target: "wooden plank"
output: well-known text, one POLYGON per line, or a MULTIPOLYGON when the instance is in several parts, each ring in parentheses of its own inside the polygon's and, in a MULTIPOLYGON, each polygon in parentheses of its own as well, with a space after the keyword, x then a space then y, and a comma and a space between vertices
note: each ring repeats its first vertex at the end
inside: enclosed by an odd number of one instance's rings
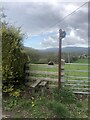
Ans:
MULTIPOLYGON (((30 73, 37 74, 41 74, 46 75, 44 74, 49 75, 56 75, 57 77, 58 73, 59 72, 53 72, 43 71, 39 71, 35 70, 35 71, 26 70, 26 73, 30 73)), ((63 77, 64 73, 64 72, 62 72, 61 74, 63 77)))
MULTIPOLYGON (((48 65, 44 64, 46 65, 36 64, 28 64, 25 66, 29 67, 36 66, 38 68, 58 68, 58 65, 48 65)), ((61 65, 62 71, 64 69, 64 65, 61 65)))
MULTIPOLYGON (((40 79, 38 80, 44 80, 54 82, 58 82, 58 79, 49 78, 39 77, 33 77, 29 76, 29 79, 36 80, 40 79)), ((62 82, 64 82, 63 78, 61 81, 62 82)), ((27 75, 27 77, 28 77, 28 76, 27 75)))
POLYGON ((83 78, 90 79, 90 77, 86 77, 76 76, 63 76, 66 78, 83 78))
POLYGON ((34 82, 30 87, 35 88, 41 81, 42 80, 38 80, 34 82))
POLYGON ((67 65, 76 65, 81 66, 79 65, 84 66, 90 66, 90 64, 86 64, 76 63, 64 63, 67 65))
POLYGON ((57 76, 58 72, 53 72, 43 71, 39 71, 37 70, 31 71, 27 70, 26 72, 31 73, 35 74, 33 73, 38 74, 51 74, 49 75, 56 74, 57 76))
POLYGON ((90 72, 90 71, 86 70, 66 70, 63 72, 90 72))
POLYGON ((88 80, 66 80, 66 82, 75 82, 78 83, 76 82, 85 83, 89 83, 90 81, 88 80))
POLYGON ((38 85, 41 86, 45 86, 46 85, 48 81, 40 81, 42 82, 38 85))
MULTIPOLYGON (((86 66, 90 66, 90 64, 86 64, 76 63, 64 63, 67 65, 77 65, 86 66)), ((47 65, 48 66, 50 65, 46 64, 34 64, 28 63, 26 65, 30 66, 33 65, 37 66, 36 65, 38 66, 43 66, 41 65, 45 66, 47 65)), ((58 66, 58 64, 54 64, 53 66, 58 66)))

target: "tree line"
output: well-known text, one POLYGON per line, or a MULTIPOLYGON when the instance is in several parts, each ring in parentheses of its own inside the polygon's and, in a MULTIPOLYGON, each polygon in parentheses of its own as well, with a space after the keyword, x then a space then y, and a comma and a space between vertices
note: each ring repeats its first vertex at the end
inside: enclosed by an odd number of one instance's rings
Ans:
MULTIPOLYGON (((24 47, 24 51, 28 56, 31 63, 40 64, 48 64, 49 61, 53 61, 54 63, 58 64, 58 52, 44 52, 40 50, 35 49, 27 47, 24 47)), ((68 53, 63 52, 62 55, 62 59, 64 59, 66 63, 70 62, 71 63, 76 62, 79 58, 80 60, 81 53, 77 53, 73 52, 68 54, 68 53)))

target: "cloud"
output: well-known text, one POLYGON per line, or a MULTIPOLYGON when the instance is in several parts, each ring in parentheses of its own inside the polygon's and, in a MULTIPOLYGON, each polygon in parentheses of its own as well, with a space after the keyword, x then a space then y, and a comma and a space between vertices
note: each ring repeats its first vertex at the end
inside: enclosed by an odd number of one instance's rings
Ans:
MULTIPOLYGON (((71 46, 83 46, 84 47, 88 45, 88 39, 84 39, 82 36, 81 38, 79 34, 78 36, 78 31, 80 30, 76 29, 78 30, 73 30, 73 28, 71 28, 70 33, 68 33, 66 37, 63 39, 62 40, 62 47, 71 46)), ((55 35, 49 37, 43 40, 42 43, 39 43, 44 47, 48 47, 46 48, 51 47, 58 47, 59 45, 59 36, 58 38, 59 34, 55 34, 55 35)))
MULTIPOLYGON (((63 0, 65 1, 61 0, 51 0, 53 1, 43 0, 44 1, 40 0, 3 0, 3 2, 25 2, 23 3, 28 2, 37 2, 35 3, 40 2, 49 2, 53 4, 55 4, 57 2, 68 2, 66 3, 70 2, 73 2, 73 0, 63 0)), ((74 0, 74 2, 86 2, 86 0, 81 0, 77 1, 79 0, 74 0)), ((87 1, 88 3, 88 0, 87 1)))
POLYGON ((3 3, 3 7, 4 6, 6 10, 7 18, 9 21, 14 23, 18 26, 22 26, 22 30, 28 34, 28 36, 32 35, 39 35, 41 34, 43 36, 42 41, 40 45, 47 47, 57 47, 58 45, 58 35, 56 32, 55 35, 51 35, 50 32, 51 30, 54 34, 55 31, 59 30, 59 28, 63 28, 67 33, 67 34, 71 34, 64 40, 63 41, 63 46, 77 44, 87 44, 88 28, 88 6, 87 4, 81 8, 76 12, 70 16, 65 19, 64 21, 60 22, 63 18, 65 16, 70 13, 84 3, 80 2, 72 2, 68 3, 64 2, 63 3, 56 0, 55 0, 51 2, 28 2, 22 3, 24 2, 18 3, 3 3), (50 34, 50 36, 46 37, 43 34, 43 33, 50 34), (58 24, 56 24, 57 22, 58 20, 58 24), (73 37, 72 35, 73 33, 73 37), (54 25, 56 26, 53 26, 54 25))

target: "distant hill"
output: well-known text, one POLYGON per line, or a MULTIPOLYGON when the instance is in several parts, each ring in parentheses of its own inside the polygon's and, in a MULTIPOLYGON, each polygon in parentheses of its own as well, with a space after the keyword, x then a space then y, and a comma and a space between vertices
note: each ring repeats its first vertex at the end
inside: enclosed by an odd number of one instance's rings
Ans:
POLYGON ((66 47, 62 49, 62 51, 67 53, 68 52, 73 53, 71 52, 80 53, 88 53, 88 48, 80 47, 66 47))
MULTIPOLYGON (((63 49, 62 47, 62 52, 67 53, 87 53, 88 52, 88 48, 80 47, 64 47, 63 49)), ((50 48, 43 50, 38 50, 41 52, 54 52, 54 53, 58 52, 58 48, 50 48)))
MULTIPOLYGON (((62 52, 67 53, 80 53, 84 54, 88 53, 88 52, 90 49, 89 47, 89 49, 84 47, 64 47, 63 49, 62 47, 62 52)), ((24 47, 25 50, 31 50, 29 51, 34 50, 36 50, 41 53, 46 53, 48 52, 51 53, 49 52, 56 53, 58 52, 58 48, 54 48, 42 49, 38 50, 40 49, 36 49, 28 47, 24 47)))

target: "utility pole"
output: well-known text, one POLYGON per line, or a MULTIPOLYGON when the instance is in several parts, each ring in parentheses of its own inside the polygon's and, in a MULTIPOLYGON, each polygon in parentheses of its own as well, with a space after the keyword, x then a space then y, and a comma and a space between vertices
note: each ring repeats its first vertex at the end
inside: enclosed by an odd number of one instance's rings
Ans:
POLYGON ((61 88, 61 50, 62 38, 64 38, 66 36, 66 32, 64 30, 63 32, 61 28, 59 31, 59 49, 58 62, 58 68, 59 66, 58 73, 58 87, 61 88))

